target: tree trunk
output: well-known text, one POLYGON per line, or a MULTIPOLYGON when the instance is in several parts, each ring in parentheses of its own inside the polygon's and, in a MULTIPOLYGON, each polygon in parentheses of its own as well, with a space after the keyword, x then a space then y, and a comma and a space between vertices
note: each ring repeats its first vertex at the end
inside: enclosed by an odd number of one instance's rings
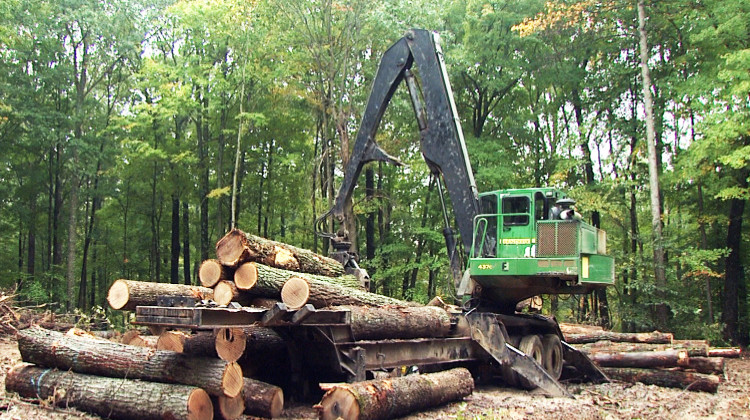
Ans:
POLYGON ((180 246, 180 215, 179 217, 180 205, 179 199, 176 195, 172 195, 172 202, 171 225, 171 244, 170 279, 172 284, 179 284, 179 268, 180 246))
POLYGON ((202 356, 215 358, 218 357, 216 349, 216 338, 214 333, 206 331, 192 334, 181 331, 166 331, 159 336, 156 348, 159 350, 166 350, 198 356, 202 356))
POLYGON ((75 336, 67 336, 57 332, 34 327, 18 332, 19 350, 24 361, 44 366, 81 373, 168 383, 178 383, 200 387, 212 395, 226 395, 232 397, 238 395, 242 386, 242 370, 238 364, 217 359, 197 357, 177 353, 96 340, 75 336))
POLYGON ((251 416, 257 416, 269 418, 279 417, 283 411, 284 401, 283 390, 276 386, 260 381, 249 378, 244 378, 244 384, 241 394, 244 401, 245 408, 244 413, 251 416))
POLYGON ((629 352, 621 353, 588 353, 589 358, 598 365, 604 367, 621 367, 644 368, 688 366, 688 355, 686 351, 682 350, 665 350, 663 351, 629 352))
POLYGON ((457 368, 446 371, 427 374, 417 374, 391 379, 364 381, 350 384, 336 384, 326 392, 320 403, 315 406, 321 420, 331 420, 339 418, 364 420, 369 419, 385 419, 399 417, 414 411, 422 410, 462 398, 472 394, 474 387, 473 377, 466 368, 457 368))
POLYGON ((609 331, 602 331, 580 334, 565 334, 565 341, 570 344, 577 344, 592 343, 598 341, 606 340, 614 342, 648 343, 653 344, 670 344, 674 336, 670 333, 661 333, 657 331, 650 333, 620 333, 609 331))
POLYGON ((673 349, 686 351, 689 357, 707 357, 709 349, 707 341, 697 340, 691 341, 683 340, 675 340, 670 344, 659 344, 639 343, 600 341, 579 345, 575 347, 586 353, 610 353, 663 351, 673 349))
POLYGON ((120 279, 115 281, 110 287, 107 298, 108 302, 113 309, 120 310, 133 310, 138 306, 152 306, 156 305, 158 296, 189 297, 194 297, 197 299, 211 299, 213 296, 213 289, 196 286, 190 286, 178 284, 174 285, 165 283, 144 282, 120 279))
MULTIPOLYGON (((361 290, 361 283, 354 275, 344 275, 336 277, 330 277, 321 275, 307 274, 276 268, 258 263, 248 262, 242 264, 235 270, 234 277, 234 281, 237 287, 241 290, 251 290, 259 283, 258 287, 267 287, 269 293, 279 292, 287 280, 292 277, 297 277, 312 281, 335 284, 352 288, 356 288, 361 290)), ((272 297, 278 297, 278 295, 272 297)))
POLYGON ((52 370, 30 365, 18 365, 8 373, 5 380, 6 391, 19 393, 23 398, 37 398, 44 401, 53 401, 55 405, 62 407, 73 407, 108 418, 119 419, 149 419, 154 418, 196 420, 211 419, 213 415, 213 407, 209 395, 202 389, 191 386, 150 382, 95 376, 63 371, 52 370))
POLYGON ((224 265, 235 266, 247 261, 254 261, 278 268, 328 276, 340 276, 344 274, 343 266, 337 261, 310 251, 242 232, 238 229, 234 229, 225 235, 216 245, 216 256, 224 265))
POLYGON ((719 377, 715 375, 706 375, 698 373, 687 372, 676 370, 659 370, 627 368, 602 368, 603 372, 612 379, 620 381, 632 383, 639 382, 648 385, 655 385, 663 387, 679 388, 694 391, 701 391, 713 393, 717 392, 720 381, 719 377))
POLYGON ((211 259, 203 261, 200 267, 198 276, 202 286, 207 287, 213 287, 221 280, 233 280, 234 271, 230 267, 222 265, 218 260, 211 259))
POLYGON ((245 409, 244 399, 242 398, 242 394, 234 397, 220 396, 211 398, 213 403, 214 411, 214 419, 234 420, 241 417, 245 409))
POLYGON ((234 302, 238 303, 243 306, 250 306, 252 302, 253 296, 243 292, 239 289, 237 287, 233 281, 221 280, 223 281, 218 282, 213 291, 213 300, 219 305, 229 305, 229 303, 234 302))
POLYGON ((451 319, 447 312, 442 308, 435 306, 412 307, 406 308, 376 307, 358 306, 343 306, 338 308, 351 310, 351 327, 353 335, 356 340, 373 340, 393 338, 403 339, 429 337, 444 337, 449 334, 451 326, 451 319))
POLYGON ((713 348, 709 349, 708 353, 708 357, 713 357, 734 358, 739 358, 741 354, 741 349, 733 347, 731 348, 713 348))
POLYGON ((191 285, 192 281, 190 271, 190 251, 189 228, 189 206, 186 199, 183 203, 182 215, 183 243, 183 259, 184 281, 184 285, 191 285))
MULTIPOLYGON (((741 337, 739 329, 739 299, 746 299, 746 296, 740 296, 740 282, 744 281, 743 274, 744 268, 742 262, 742 255, 741 250, 743 217, 746 200, 741 198, 733 198, 730 202, 729 220, 726 243, 729 253, 725 261, 725 270, 724 293, 722 304, 722 313, 721 320, 725 326, 723 332, 724 338, 736 345, 741 344, 746 345, 746 337, 741 337)), ((747 171, 742 171, 740 187, 747 188, 747 171)))
POLYGON ((643 0, 639 0, 637 5, 639 25, 641 72, 643 85, 644 106, 646 111, 646 127, 648 148, 649 180, 654 247, 653 256, 656 292, 660 302, 656 304, 656 324, 659 329, 665 329, 668 321, 669 310, 666 300, 666 276, 662 229, 661 201, 660 196, 658 159, 655 141, 655 133, 653 103, 651 92, 652 86, 648 64, 649 53, 647 39, 645 8, 643 0))
POLYGON ((707 374, 716 374, 720 375, 724 374, 725 366, 725 358, 721 357, 690 357, 688 362, 687 368, 692 369, 700 373, 707 374))

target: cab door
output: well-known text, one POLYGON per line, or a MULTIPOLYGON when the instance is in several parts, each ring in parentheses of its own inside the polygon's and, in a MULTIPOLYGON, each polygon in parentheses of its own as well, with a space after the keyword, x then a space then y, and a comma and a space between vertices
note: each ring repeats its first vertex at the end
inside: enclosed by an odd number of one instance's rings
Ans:
POLYGON ((513 258, 528 257, 532 256, 532 247, 535 241, 531 222, 532 218, 531 209, 532 211, 531 198, 527 195, 503 195, 501 198, 501 212, 499 232, 499 257, 504 258, 513 258))

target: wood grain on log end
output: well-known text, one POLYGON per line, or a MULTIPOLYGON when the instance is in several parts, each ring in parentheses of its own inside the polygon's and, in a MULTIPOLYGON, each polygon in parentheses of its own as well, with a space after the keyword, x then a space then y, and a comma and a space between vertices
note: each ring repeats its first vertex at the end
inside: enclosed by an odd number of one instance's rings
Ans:
POLYGON ((234 282, 225 280, 218 282, 214 288, 214 300, 217 304, 222 305, 227 305, 234 300, 239 296, 239 290, 236 286, 234 282))
POLYGON ((190 393, 188 400, 188 420, 197 420, 212 419, 214 408, 210 396, 202 389, 199 388, 190 393))
POLYGON ((310 286, 308 282, 299 277, 290 277, 284 284, 281 290, 281 298, 283 303, 290 309, 298 309, 305 305, 308 302, 310 294, 310 286))
POLYGON ((232 266, 236 265, 240 260, 245 250, 243 243, 244 234, 239 229, 233 229, 218 241, 216 245, 216 254, 217 258, 222 264, 232 266))
POLYGON ((126 282, 122 280, 116 280, 110 288, 108 293, 107 300, 110 305, 113 309, 118 310, 124 307, 128 303, 129 299, 129 290, 128 286, 126 282))
POLYGON ((216 418, 230 420, 238 419, 243 413, 245 409, 245 404, 242 395, 239 395, 235 397, 220 396, 216 397, 214 406, 215 410, 216 418))
POLYGON ((254 263, 248 262, 243 264, 238 267, 234 274, 234 282, 238 289, 243 290, 249 290, 253 288, 257 282, 258 276, 258 272, 257 268, 254 263))
POLYGON ((349 420, 356 420, 360 418, 360 410, 356 397, 349 389, 342 387, 335 387, 329 390, 319 404, 314 406, 318 414, 320 420, 335 420, 341 418, 349 420))
POLYGON ((225 395, 229 397, 235 397, 240 394, 244 383, 242 370, 239 364, 235 362, 229 362, 226 367, 222 379, 222 387, 225 395))
POLYGON ((227 361, 232 362, 236 361, 244 354, 247 342, 247 338, 242 328, 221 328, 217 331, 215 344, 216 352, 221 359, 227 361))
POLYGON ((296 271, 300 269, 299 263, 298 261, 291 251, 288 250, 279 246, 275 245, 274 248, 274 260, 272 265, 274 266, 296 271))
POLYGON ((156 345, 157 350, 167 350, 182 353, 184 352, 184 343, 188 336, 189 335, 181 331, 166 331, 160 335, 156 345))
POLYGON ((220 280, 224 279, 224 268, 218 260, 209 259, 202 262, 201 266, 200 266, 198 275, 201 285, 205 287, 214 287, 220 280))

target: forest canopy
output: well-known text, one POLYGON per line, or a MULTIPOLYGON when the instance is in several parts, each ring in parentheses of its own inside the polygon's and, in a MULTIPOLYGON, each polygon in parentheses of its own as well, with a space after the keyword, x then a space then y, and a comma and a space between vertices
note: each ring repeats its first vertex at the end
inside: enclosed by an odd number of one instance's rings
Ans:
MULTIPOLYGON (((212 256, 215 242, 235 223, 245 231, 326 254, 328 243, 313 233, 314 220, 332 206, 381 55, 411 27, 438 31, 479 190, 551 186, 568 191, 586 220, 608 231, 608 252, 615 257, 617 284, 604 293, 544 298, 545 311, 561 319, 604 324, 623 330, 669 329, 679 337, 700 337, 748 345, 747 240, 746 212, 750 151, 750 3, 741 0, 641 1, 440 0, 436 1, 230 0, 4 0, 0 6, 0 283, 29 301, 63 311, 91 311, 103 306, 107 288, 116 278, 194 284, 198 265, 212 256)), ((454 293, 442 235, 443 219, 435 182, 420 154, 418 130, 406 88, 400 86, 386 112, 376 142, 407 165, 368 164, 354 194, 350 232, 376 292, 421 302, 454 293)))

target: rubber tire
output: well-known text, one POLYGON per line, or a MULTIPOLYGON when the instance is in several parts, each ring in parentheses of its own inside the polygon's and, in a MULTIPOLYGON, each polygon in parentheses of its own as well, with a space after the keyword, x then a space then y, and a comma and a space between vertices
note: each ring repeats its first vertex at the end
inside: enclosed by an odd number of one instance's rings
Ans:
POLYGON ((544 354, 544 362, 543 366, 548 373, 556 380, 560 378, 562 373, 564 361, 562 344, 560 338, 555 334, 547 334, 542 337, 542 342, 544 354))
MULTIPOLYGON (((544 350, 540 336, 536 335, 527 335, 522 338, 518 348, 519 350, 535 360, 539 365, 544 366, 544 350)), ((519 375, 518 379, 521 387, 530 390, 536 388, 536 386, 524 378, 519 375)))

